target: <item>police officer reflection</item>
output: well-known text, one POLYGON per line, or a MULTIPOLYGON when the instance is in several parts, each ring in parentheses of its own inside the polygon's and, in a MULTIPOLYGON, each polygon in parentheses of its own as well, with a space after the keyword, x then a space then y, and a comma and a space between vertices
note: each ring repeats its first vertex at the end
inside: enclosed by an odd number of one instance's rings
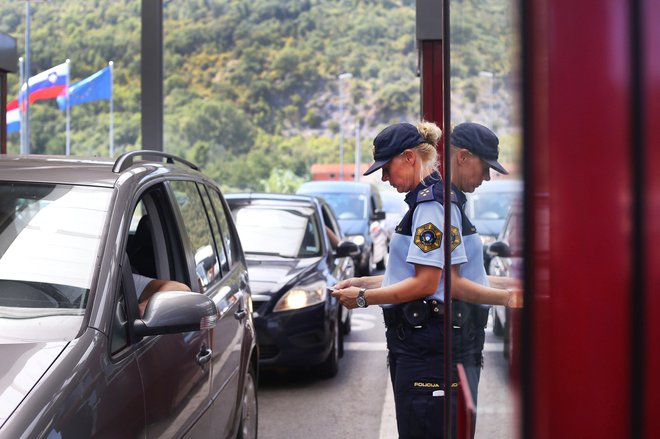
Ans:
MULTIPOLYGON (((437 145, 442 133, 436 124, 422 121, 418 124, 400 123, 389 126, 375 137, 373 150, 374 162, 364 176, 382 168, 382 180, 406 195, 405 200, 409 208, 391 240, 389 261, 384 275, 347 279, 337 284, 332 294, 348 309, 380 304, 384 315, 390 372, 395 398, 397 425, 400 438, 440 438, 444 436, 443 415, 445 377, 443 376, 444 314, 443 301, 444 239, 450 239, 452 276, 451 295, 453 299, 452 346, 454 362, 464 364, 473 399, 476 404, 488 312, 488 305, 522 306, 522 292, 518 281, 510 278, 488 278, 484 270, 482 242, 476 230, 464 213, 465 192, 471 192, 483 182, 490 180, 490 167, 503 174, 508 174, 498 161, 498 137, 486 127, 473 123, 463 123, 455 127, 451 136, 451 175, 452 183, 450 236, 444 236, 444 205, 443 184, 437 169, 437 145)), ((451 379, 453 410, 455 414, 457 378, 455 370, 451 379)))

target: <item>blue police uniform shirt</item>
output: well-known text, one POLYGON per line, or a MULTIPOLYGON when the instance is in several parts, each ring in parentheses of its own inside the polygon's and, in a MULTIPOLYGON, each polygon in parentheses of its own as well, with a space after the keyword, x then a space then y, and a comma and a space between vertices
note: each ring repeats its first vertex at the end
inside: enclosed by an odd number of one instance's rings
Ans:
MULTIPOLYGON (((406 197, 406 200, 414 209, 410 231, 402 230, 394 234, 390 243, 390 254, 382 285, 387 286, 401 281, 415 275, 415 264, 433 266, 444 270, 435 292, 427 300, 434 299, 444 303, 444 275, 445 271, 444 244, 446 237, 444 231, 444 207, 439 201, 434 199, 430 185, 442 183, 435 172, 406 197)), ((458 274, 472 281, 488 286, 488 281, 483 262, 483 245, 478 234, 468 230, 464 237, 463 224, 459 206, 452 201, 451 206, 451 258, 450 265, 460 265, 458 274)), ((465 195, 454 189, 458 203, 464 204, 465 195)))

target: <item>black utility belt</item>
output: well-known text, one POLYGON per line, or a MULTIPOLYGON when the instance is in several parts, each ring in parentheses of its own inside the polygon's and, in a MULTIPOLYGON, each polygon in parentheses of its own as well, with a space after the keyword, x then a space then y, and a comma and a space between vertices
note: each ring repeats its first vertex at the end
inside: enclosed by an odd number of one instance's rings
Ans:
MULTIPOLYGON (((404 325, 410 326, 415 328, 424 327, 432 318, 439 317, 444 315, 444 304, 436 300, 418 300, 387 308, 383 308, 384 321, 387 328, 395 328, 404 325)), ((479 328, 483 328, 487 325, 488 317, 488 308, 487 308, 457 300, 452 301, 452 325, 455 327, 463 327, 469 325, 479 328)))
POLYGON ((383 314, 386 327, 391 328, 398 327, 405 324, 414 327, 422 327, 426 325, 431 318, 442 316, 444 312, 443 304, 436 300, 418 300, 387 308, 383 308, 383 314))

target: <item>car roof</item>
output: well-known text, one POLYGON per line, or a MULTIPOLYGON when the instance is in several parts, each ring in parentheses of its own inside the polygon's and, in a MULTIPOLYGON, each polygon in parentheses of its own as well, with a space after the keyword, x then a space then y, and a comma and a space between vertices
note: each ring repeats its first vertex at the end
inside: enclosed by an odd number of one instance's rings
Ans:
POLYGON ((523 190, 523 181, 515 179, 501 179, 497 180, 492 180, 485 182, 474 191, 474 193, 501 192, 518 192, 523 190))
POLYGON ((251 203, 256 201, 263 202, 272 202, 280 204, 302 204, 309 205, 321 201, 319 198, 309 195, 270 193, 263 193, 248 192, 244 193, 231 193, 225 194, 225 198, 229 204, 244 203, 251 203))
POLYGON ((302 184, 298 190, 298 193, 321 191, 322 192, 338 192, 338 193, 359 191, 365 193, 378 190, 369 183, 362 182, 340 181, 330 180, 332 181, 311 181, 302 184))
POLYGON ((120 175, 111 171, 115 161, 108 158, 88 158, 60 156, 36 155, 25 155, 19 156, 1 155, 0 160, 0 180, 27 182, 44 182, 66 184, 74 184, 100 186, 113 186, 120 175))
POLYGON ((160 167, 168 168, 170 172, 182 171, 188 173, 198 171, 196 166, 182 159, 163 152, 151 151, 133 151, 120 155, 117 159, 97 157, 84 157, 49 155, 0 155, 0 181, 31 182, 37 182, 105 187, 114 187, 126 172, 130 172, 133 176, 138 170, 146 173, 160 167), (155 160, 134 160, 134 157, 148 155, 155 160), (185 163, 185 167, 176 167, 171 164, 175 162, 185 163), (168 165, 162 162, 163 158, 167 158, 168 165))

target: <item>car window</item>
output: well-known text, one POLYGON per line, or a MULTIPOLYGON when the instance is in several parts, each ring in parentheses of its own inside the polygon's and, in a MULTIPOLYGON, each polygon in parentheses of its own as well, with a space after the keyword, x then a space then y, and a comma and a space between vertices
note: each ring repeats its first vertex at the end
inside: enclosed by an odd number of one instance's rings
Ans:
POLYGON ((171 186, 175 196, 193 252, 195 265, 195 270, 201 290, 204 292, 221 278, 220 266, 206 210, 196 184, 191 181, 172 181, 171 186))
POLYGON ((341 233, 338 225, 333 218, 333 216, 329 209, 324 205, 320 208, 322 209, 323 219, 325 224, 337 237, 341 237, 341 233))
POLYGON ((486 192, 488 193, 475 194, 472 197, 473 204, 472 219, 505 219, 511 205, 519 195, 518 193, 510 192, 486 192))
POLYGON ((244 252, 248 254, 263 254, 294 258, 295 257, 313 257, 321 254, 321 238, 312 208, 287 206, 266 206, 244 205, 235 207, 232 212, 244 252))
MULTIPOLYGON (((3 305, 39 308, 80 308, 85 306, 87 292, 90 288, 111 194, 111 190, 59 185, 36 185, 1 183, 0 188, 1 211, 0 228, 0 279, 27 285, 36 292, 24 301, 6 299, 3 305), (38 294, 44 295, 39 299, 38 294)), ((2 289, 5 299, 9 293, 2 289)))
POLYGON ((219 223, 224 246, 227 255, 229 266, 233 265, 239 253, 239 243, 232 231, 232 229, 229 224, 228 219, 229 212, 222 201, 219 193, 214 189, 210 189, 209 192, 214 210, 217 214, 217 218, 219 223))
POLYGON ((220 260, 220 265, 223 275, 229 271, 229 262, 225 248, 225 241, 219 228, 218 221, 218 217, 225 213, 222 211, 218 212, 213 206, 210 196, 213 189, 206 187, 204 187, 203 191, 205 195, 204 199, 210 221, 212 231, 217 250, 217 254, 220 260))
POLYGON ((29 184, 0 182, 0 338, 7 340, 55 341, 73 339, 80 328, 93 278, 112 194, 112 189, 48 184, 29 184))

